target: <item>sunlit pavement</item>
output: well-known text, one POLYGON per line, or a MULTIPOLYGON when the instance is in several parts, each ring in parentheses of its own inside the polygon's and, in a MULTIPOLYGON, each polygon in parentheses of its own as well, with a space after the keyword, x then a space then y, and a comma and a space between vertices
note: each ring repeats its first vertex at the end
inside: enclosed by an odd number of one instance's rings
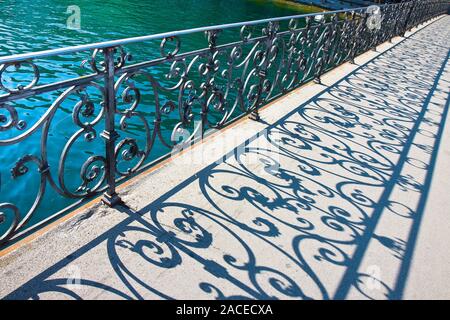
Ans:
POLYGON ((43 299, 70 298, 99 299, 115 298, 136 299, 217 299, 240 298, 263 299, 353 299, 450 298, 450 168, 450 127, 445 121, 448 116, 450 84, 449 50, 450 46, 450 16, 445 16, 418 30, 357 58, 356 65, 346 64, 323 76, 323 84, 307 84, 261 110, 261 122, 247 120, 240 122, 176 157, 156 170, 140 176, 120 190, 126 205, 111 209, 96 203, 32 241, 28 241, 0 259, 1 280, 0 297, 43 299))

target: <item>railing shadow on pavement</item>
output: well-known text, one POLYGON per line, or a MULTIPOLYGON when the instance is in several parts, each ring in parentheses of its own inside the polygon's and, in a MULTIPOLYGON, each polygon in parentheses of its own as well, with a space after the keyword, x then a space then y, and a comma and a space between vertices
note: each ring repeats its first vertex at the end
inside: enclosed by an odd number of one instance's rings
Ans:
POLYGON ((180 145, 205 136, 208 131, 221 129, 246 115, 257 121, 260 107, 311 80, 320 82, 322 74, 395 37, 404 35, 406 31, 444 13, 449 3, 440 0, 426 1, 418 0, 398 4, 266 19, 199 28, 30 53, 0 57, 0 146, 1 150, 0 185, 0 247, 10 246, 92 199, 102 195, 102 201, 112 207, 122 201, 115 187, 158 163, 180 145))
POLYGON ((420 38, 415 35, 364 65, 268 127, 222 159, 207 166, 166 194, 136 212, 122 205, 116 208, 130 215, 121 223, 9 294, 6 299, 37 298, 46 293, 59 293, 65 297, 82 298, 75 290, 71 290, 67 278, 60 277, 61 270, 106 242, 109 264, 114 276, 120 280, 120 289, 104 282, 81 277, 79 286, 127 299, 140 299, 150 295, 165 299, 172 299, 196 296, 219 299, 273 299, 346 298, 352 289, 367 297, 397 299, 402 297, 417 234, 426 201, 450 100, 446 95, 438 104, 432 100, 449 57, 433 53, 433 45, 421 47, 422 61, 412 49, 420 38), (363 258, 375 241, 397 262, 398 276, 388 283, 376 278, 362 270, 363 258), (387 216, 408 227, 397 237, 379 230, 380 221, 387 216), (367 287, 366 278, 372 278, 378 286, 376 292, 367 287), (202 191, 194 201, 191 194, 193 189, 202 191), (257 163, 244 159, 256 154, 257 163))

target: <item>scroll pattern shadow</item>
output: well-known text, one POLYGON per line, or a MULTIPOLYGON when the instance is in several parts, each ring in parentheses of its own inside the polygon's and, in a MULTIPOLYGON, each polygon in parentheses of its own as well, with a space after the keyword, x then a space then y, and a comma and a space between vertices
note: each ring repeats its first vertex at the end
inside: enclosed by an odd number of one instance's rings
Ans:
POLYGON ((448 19, 439 27, 433 26, 433 31, 441 35, 433 45, 417 47, 417 42, 426 41, 429 32, 426 28, 357 70, 249 140, 227 155, 224 160, 211 164, 156 200, 149 199, 149 204, 137 212, 124 208, 131 216, 118 225, 42 273, 5 298, 45 298, 48 293, 79 299, 84 294, 130 299, 154 298, 277 299, 285 298, 314 299, 344 298, 352 288, 369 298, 395 299, 401 296, 405 280, 395 267, 402 268, 407 264, 414 246, 408 233, 399 238, 382 234, 376 228, 382 216, 399 219, 396 230, 407 228, 412 234, 424 208, 419 205, 426 196, 439 142, 450 105, 448 87, 435 89, 449 60, 448 49, 436 50, 449 36, 448 19), (389 261, 389 271, 397 277, 389 282, 390 275, 378 280, 380 289, 372 290, 365 285, 371 276, 359 268, 363 257, 354 252, 369 250, 369 240, 378 241, 394 259, 389 261), (68 284, 66 267, 72 263, 82 266, 92 263, 92 254, 102 266, 103 274, 83 272, 77 290, 68 284), (442 96, 438 101, 430 100, 430 93, 442 96), (201 193, 193 200, 191 194, 199 189, 201 193), (420 50, 422 59, 416 59, 420 50))
MULTIPOLYGON (((380 6, 381 28, 370 28, 370 14, 364 9, 292 17, 198 29, 191 32, 177 32, 153 37, 148 43, 160 42, 160 56, 150 60, 146 57, 132 54, 131 43, 124 41, 122 45, 110 46, 99 44, 82 64, 83 68, 68 68, 69 78, 62 81, 46 74, 46 65, 84 56, 88 53, 74 48, 54 57, 49 53, 36 53, 35 57, 12 56, 0 58, 0 146, 2 150, 2 165, 13 162, 10 168, 10 182, 2 190, 2 198, 12 192, 21 200, 0 202, 0 244, 4 243, 52 219, 56 215, 36 216, 46 194, 72 199, 70 203, 78 204, 85 199, 104 193, 104 201, 111 206, 120 201, 115 184, 154 164, 160 155, 182 147, 207 135, 210 129, 219 129, 243 115, 251 114, 257 119, 260 106, 312 79, 320 82, 320 76, 332 68, 396 36, 401 35, 408 29, 446 12, 449 3, 441 1, 412 1, 405 3, 380 6), (207 48, 183 50, 182 39, 205 33, 207 48), (50 142, 54 134, 67 134, 66 142, 58 156, 58 163, 51 165, 48 154, 59 149, 50 142), (59 114, 60 110, 69 110, 72 119, 64 133, 51 133, 51 129, 65 119, 59 114), (30 124, 25 119, 29 105, 41 106, 42 114, 30 124), (25 152, 21 146, 22 141, 33 139, 40 142, 25 152), (67 175, 78 171, 79 179, 67 175), (33 198, 33 186, 38 190, 33 198), (38 181, 31 184, 32 176, 38 181)), ((0 186, 5 179, 3 174, 0 186)))

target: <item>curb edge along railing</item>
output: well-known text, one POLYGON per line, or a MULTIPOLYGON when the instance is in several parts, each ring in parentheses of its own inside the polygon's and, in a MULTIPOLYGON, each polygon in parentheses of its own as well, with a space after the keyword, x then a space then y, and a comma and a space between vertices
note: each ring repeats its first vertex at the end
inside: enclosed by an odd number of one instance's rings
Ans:
POLYGON ((243 115, 247 114, 257 120, 259 106, 313 79, 319 81, 322 74, 330 69, 347 61, 353 62, 356 56, 396 36, 401 36, 409 29, 448 11, 448 1, 412 1, 404 3, 380 6, 381 20, 373 20, 373 12, 365 8, 285 17, 201 28, 26 54, 0 57, 0 112, 0 134, 16 129, 23 132, 7 139, 0 138, 0 156, 2 146, 10 146, 18 143, 42 130, 40 138, 40 154, 20 154, 11 174, 13 179, 27 174, 32 163, 38 168, 40 188, 32 206, 23 213, 18 205, 8 202, 0 203, 0 224, 7 225, 0 237, 0 245, 27 233, 71 208, 57 213, 30 228, 26 225, 41 203, 48 183, 61 196, 78 199, 77 204, 87 198, 103 193, 103 201, 111 207, 121 201, 116 191, 116 183, 155 163, 145 163, 156 140, 170 148, 175 148, 175 143, 165 140, 161 132, 162 115, 178 110, 179 118, 173 132, 191 124, 194 110, 199 110, 200 125, 194 128, 202 137, 208 128, 220 129, 236 117, 236 109, 243 115), (60 157, 56 181, 47 158, 47 143, 50 124, 60 104, 70 95, 77 95, 79 99, 72 112, 73 123, 80 129, 68 140, 60 157), (40 84, 39 59, 88 51, 92 52, 87 62, 93 72, 87 75, 56 82, 40 84), (64 172, 66 157, 74 142, 80 137, 89 142, 96 136, 95 126, 102 121, 105 128, 100 135, 104 140, 105 153, 91 156, 83 163, 80 174, 82 182, 78 190, 70 191, 65 185, 64 172), (45 113, 28 130, 13 103, 53 91, 57 97, 45 113), (130 55, 124 51, 127 44, 160 40, 161 57, 129 65, 130 55), (153 128, 137 109, 140 102, 140 90, 132 81, 138 75, 144 76, 154 91, 154 118, 153 128), (118 128, 126 132, 126 122, 132 118, 138 118, 143 124, 146 142, 144 147, 140 147, 135 139, 127 137, 119 141, 118 128), (195 33, 205 33, 207 48, 182 53, 180 37, 195 33), (32 80, 28 84, 15 86, 4 79, 5 75, 26 65, 31 71, 32 80), (175 86, 167 88, 147 70, 170 64, 166 78, 177 78, 175 86), (87 92, 89 86, 101 91, 102 102, 99 114, 93 117, 92 102, 87 92), (237 30, 238 41, 220 44, 220 31, 237 30), (126 161, 134 160, 137 164, 125 171, 117 170, 118 157, 126 161), (131 106, 122 111, 117 108, 119 90, 122 84, 127 84, 120 97, 131 106), (161 103, 158 92, 175 92, 179 98, 161 103), (215 122, 208 117, 213 111, 222 115, 215 122), (219 55, 226 56, 225 65, 220 67, 219 55), (82 122, 82 115, 95 119, 82 122), (192 67, 195 63, 200 64, 197 70, 192 67), (219 77, 225 84, 217 85, 219 77), (170 42, 173 50, 167 53, 170 42), (198 77, 196 83, 189 77, 198 77), (244 55, 244 45, 248 49, 244 55))

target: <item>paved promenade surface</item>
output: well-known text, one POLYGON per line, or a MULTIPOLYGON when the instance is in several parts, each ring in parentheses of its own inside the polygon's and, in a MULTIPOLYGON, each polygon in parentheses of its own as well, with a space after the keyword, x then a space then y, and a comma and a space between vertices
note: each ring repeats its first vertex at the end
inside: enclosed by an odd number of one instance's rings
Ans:
POLYGON ((356 65, 346 64, 323 76, 323 85, 309 84, 276 101, 261 112, 262 122, 243 121, 124 186, 121 191, 127 207, 107 208, 99 203, 87 208, 43 234, 0 258, 0 297, 6 298, 163 299, 214 299, 237 298, 266 299, 349 299, 450 298, 450 126, 448 120, 450 81, 450 16, 445 16, 425 26, 357 58, 356 65))

